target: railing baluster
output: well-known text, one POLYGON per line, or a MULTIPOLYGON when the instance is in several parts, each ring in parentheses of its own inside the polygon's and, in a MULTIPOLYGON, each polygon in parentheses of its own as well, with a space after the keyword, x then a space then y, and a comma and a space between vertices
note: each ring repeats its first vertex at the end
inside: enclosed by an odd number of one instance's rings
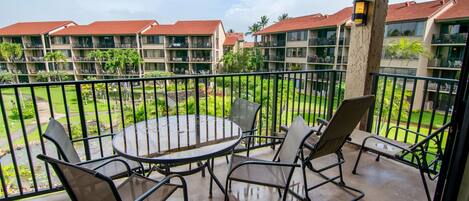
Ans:
POLYGON ((158 104, 158 100, 157 93, 156 88, 157 90, 156 84, 156 80, 153 80, 153 92, 155 103, 154 102, 155 112, 156 127, 157 137, 157 144, 158 146, 157 149, 159 153, 161 150, 161 140, 159 126, 159 119, 158 104))
POLYGON ((393 107, 394 97, 396 85, 396 79, 398 78, 394 77, 393 78, 393 82, 391 94, 391 98, 390 100, 388 116, 386 128, 386 134, 385 135, 387 139, 389 133, 387 131, 389 129, 392 116, 392 111, 393 107))
MULTIPOLYGON (((76 84, 75 87, 77 99, 78 108, 79 112, 80 120, 82 135, 83 138, 87 138, 88 136, 87 128, 86 124, 84 108, 83 101, 82 93, 81 84, 76 84)), ((88 140, 84 140, 83 143, 85 154, 86 160, 91 160, 91 156, 89 144, 88 140)))
MULTIPOLYGON (((96 120, 96 124, 98 135, 99 136, 101 136, 101 130, 99 118, 99 111, 98 111, 96 95, 95 88, 95 84, 93 83, 92 82, 91 86, 93 102, 95 113, 96 120)), ((103 151, 102 142, 102 138, 99 138, 98 140, 99 144, 101 158, 102 157, 104 156, 103 151)))

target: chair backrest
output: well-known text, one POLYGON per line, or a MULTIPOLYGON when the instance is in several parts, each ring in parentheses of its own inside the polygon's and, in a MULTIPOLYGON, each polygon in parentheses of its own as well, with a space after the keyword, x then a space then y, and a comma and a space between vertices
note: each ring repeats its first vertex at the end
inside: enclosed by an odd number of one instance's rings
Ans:
POLYGON ((239 99, 239 98, 235 100, 231 106, 231 110, 228 119, 232 121, 238 125, 242 130, 244 132, 251 131, 255 128, 256 124, 256 122, 257 114, 261 106, 260 104, 248 101, 249 100, 239 99))
POLYGON ((100 201, 104 200, 115 201, 120 201, 121 199, 117 190, 114 184, 111 179, 95 171, 80 167, 73 164, 58 160, 41 154, 36 157, 48 163, 52 166, 67 192, 72 200, 79 201, 100 201))
POLYGON ((347 138, 353 131, 356 127, 365 113, 370 107, 374 99, 374 96, 370 95, 369 96, 365 96, 347 99, 343 101, 331 119, 329 123, 322 133, 320 138, 318 142, 314 145, 314 149, 311 153, 310 158, 313 159, 330 154, 335 153, 342 147, 345 142, 347 138))
POLYGON ((286 137, 278 151, 278 157, 279 161, 287 163, 295 163, 298 157, 298 152, 303 144, 306 138, 312 133, 312 129, 304 122, 303 118, 299 116, 292 123, 288 130, 286 137))
POLYGON ((64 126, 59 122, 52 118, 51 118, 48 124, 48 126, 44 134, 43 135, 46 139, 51 141, 54 143, 58 150, 61 156, 67 162, 69 162, 75 164, 81 162, 81 161, 70 139, 65 130, 64 126))

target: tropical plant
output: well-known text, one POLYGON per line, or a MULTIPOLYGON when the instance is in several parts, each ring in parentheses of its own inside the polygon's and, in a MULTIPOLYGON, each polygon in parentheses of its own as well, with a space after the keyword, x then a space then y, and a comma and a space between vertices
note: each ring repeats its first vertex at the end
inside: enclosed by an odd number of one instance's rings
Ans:
POLYGON ((418 58, 419 55, 422 55, 428 58, 432 57, 431 56, 431 53, 427 50, 421 41, 416 40, 412 40, 405 38, 401 38, 397 41, 392 42, 385 46, 384 51, 385 49, 385 55, 391 59, 395 58, 399 59, 408 60, 408 61, 415 58, 418 58))
POLYGON ((281 22, 282 21, 290 18, 288 14, 289 13, 285 13, 281 14, 279 17, 278 15, 277 22, 281 22))
POLYGON ((139 67, 139 66, 142 61, 142 60, 137 50, 133 49, 111 49, 106 52, 106 62, 104 66, 105 70, 109 72, 110 71, 114 73, 117 73, 118 77, 121 77, 123 73, 128 71, 130 67, 131 68, 135 68, 139 67))
POLYGON ((153 71, 149 72, 145 72, 144 77, 166 77, 172 76, 176 75, 172 72, 162 71, 153 71))
POLYGON ((268 17, 264 15, 263 17, 262 15, 258 23, 260 25, 261 29, 263 29, 267 26, 269 22, 269 18, 268 17))
POLYGON ((104 63, 108 57, 108 53, 104 51, 98 50, 92 50, 94 51, 91 51, 87 54, 87 58, 90 59, 97 61, 98 67, 98 69, 96 69, 96 72, 100 73, 102 72, 104 63))
POLYGON ((58 68, 67 61, 67 56, 61 51, 54 51, 50 52, 47 52, 45 56, 44 57, 45 60, 49 62, 52 62, 53 67, 52 68, 53 71, 57 71, 61 68, 58 68))
POLYGON ((257 35, 255 35, 255 33, 260 31, 261 29, 261 25, 258 23, 254 23, 254 24, 248 27, 248 33, 247 31, 245 35, 254 35, 254 42, 257 42, 257 35))
POLYGON ((226 72, 234 73, 250 71, 255 71, 259 69, 262 69, 263 65, 263 60, 259 49, 243 49, 236 52, 229 52, 224 55, 222 59, 223 65, 224 67, 223 71, 226 72))
POLYGON ((0 71, 0 83, 11 83, 14 79, 14 77, 12 73, 7 71, 0 71))
POLYGON ((13 74, 15 79, 14 81, 18 83, 19 82, 19 78, 17 74, 16 73, 16 65, 15 60, 23 56, 23 49, 20 44, 15 43, 11 43, 3 42, 1 43, 0 44, 0 57, 8 63, 11 63, 11 66, 7 64, 8 71, 13 74))
POLYGON ((229 29, 228 32, 229 33, 234 33, 234 30, 233 29, 229 29))

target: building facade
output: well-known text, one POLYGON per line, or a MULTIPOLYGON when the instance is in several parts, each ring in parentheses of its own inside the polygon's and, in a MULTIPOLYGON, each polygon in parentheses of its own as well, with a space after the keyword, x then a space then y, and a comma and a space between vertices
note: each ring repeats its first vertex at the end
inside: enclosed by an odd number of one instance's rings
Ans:
POLYGON ((88 56, 90 52, 97 50, 105 51, 111 49, 133 49, 137 51, 143 62, 139 66, 132 69, 126 68, 122 75, 129 76, 141 76, 154 71, 170 71, 178 74, 201 73, 208 73, 215 72, 223 55, 223 44, 225 40, 225 33, 222 22, 218 20, 178 21, 174 24, 160 25, 154 20, 137 20, 133 21, 97 21, 87 25, 78 25, 72 21, 54 22, 35 22, 17 23, 0 29, 0 42, 19 43, 23 49, 23 56, 10 62, 0 60, 0 70, 14 69, 13 73, 19 76, 21 82, 36 82, 40 72, 59 71, 68 75, 71 79, 80 80, 98 76, 106 78, 113 78, 117 74, 104 71, 104 61, 98 61, 88 56), (47 52, 60 51, 66 56, 66 61, 62 65, 57 65, 53 62, 47 61, 44 58, 47 52))

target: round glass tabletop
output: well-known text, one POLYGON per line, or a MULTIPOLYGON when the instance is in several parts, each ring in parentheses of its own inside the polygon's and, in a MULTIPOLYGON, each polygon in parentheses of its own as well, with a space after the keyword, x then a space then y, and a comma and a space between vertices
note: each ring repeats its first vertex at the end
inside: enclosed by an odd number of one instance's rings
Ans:
POLYGON ((114 136, 113 141, 113 148, 119 154, 129 159, 147 163, 165 164, 190 163, 208 159, 225 154, 230 151, 236 146, 242 135, 242 130, 237 124, 227 119, 206 115, 200 115, 198 119, 196 115, 180 115, 178 116, 167 116, 140 122, 125 128, 124 130, 114 136))

